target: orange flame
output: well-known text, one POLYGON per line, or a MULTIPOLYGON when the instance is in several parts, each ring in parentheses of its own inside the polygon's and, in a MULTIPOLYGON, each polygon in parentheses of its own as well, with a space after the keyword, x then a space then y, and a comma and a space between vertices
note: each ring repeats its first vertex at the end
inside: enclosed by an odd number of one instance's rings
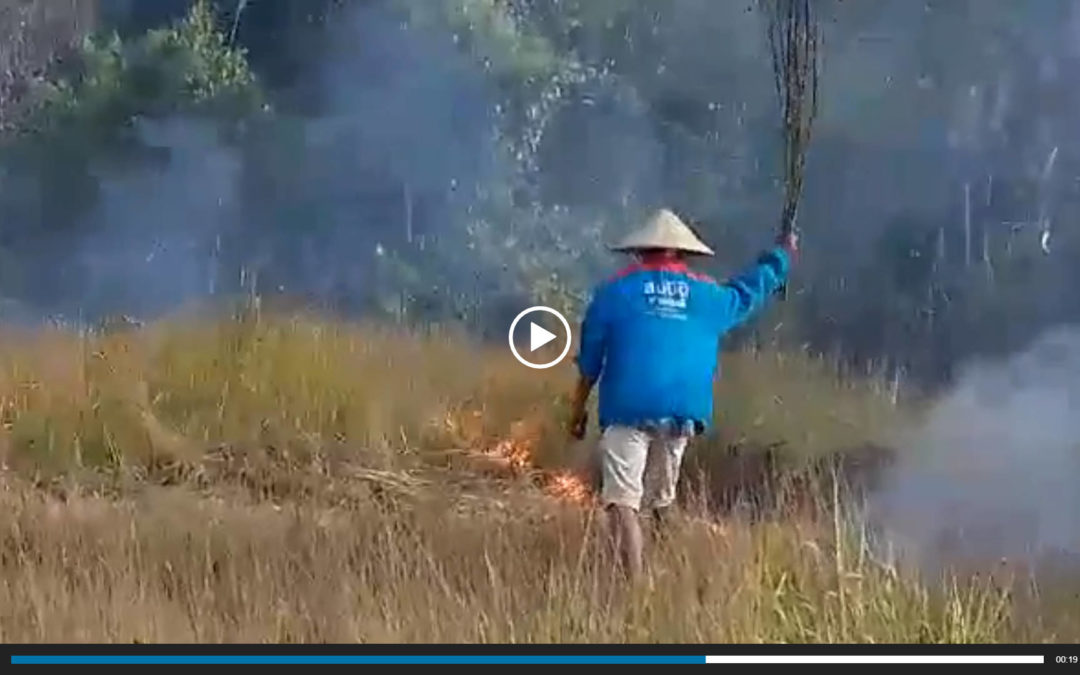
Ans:
POLYGON ((511 439, 503 439, 488 450, 488 454, 504 459, 513 473, 518 474, 527 472, 532 466, 533 451, 529 444, 511 439))
POLYGON ((581 478, 568 471, 560 471, 549 475, 545 489, 546 493, 558 500, 578 504, 583 504, 591 500, 591 492, 589 488, 581 478))
MULTIPOLYGON (((545 494, 559 501, 574 504, 586 504, 591 498, 591 490, 582 478, 567 470, 543 470, 536 467, 536 450, 543 431, 543 423, 536 420, 521 420, 512 425, 508 436, 492 444, 486 442, 479 430, 482 412, 473 410, 468 426, 473 433, 466 433, 467 439, 473 446, 472 452, 497 461, 509 474, 517 476, 532 474, 545 494)), ((463 432, 466 424, 448 417, 447 424, 452 431, 463 432)))
MULTIPOLYGON (((508 435, 493 442, 484 432, 484 415, 482 410, 468 410, 446 416, 446 428, 469 448, 466 452, 489 461, 487 465, 495 464, 501 471, 513 476, 532 476, 545 495, 561 503, 577 506, 583 506, 595 503, 594 492, 587 479, 570 470, 544 470, 536 467, 536 450, 545 431, 542 419, 522 420, 512 424, 508 435)), ((700 516, 691 516, 690 521, 704 526, 708 534, 722 538, 729 537, 728 525, 700 516)))

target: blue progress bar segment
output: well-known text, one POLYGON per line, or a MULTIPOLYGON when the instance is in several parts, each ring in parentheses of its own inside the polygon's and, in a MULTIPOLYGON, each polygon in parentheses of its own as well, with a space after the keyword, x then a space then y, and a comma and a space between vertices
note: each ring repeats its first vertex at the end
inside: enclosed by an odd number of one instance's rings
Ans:
POLYGON ((44 664, 55 665, 155 665, 173 664, 194 665, 221 664, 305 664, 310 665, 337 664, 706 664, 706 656, 615 655, 611 656, 587 655, 479 655, 475 656, 459 655, 436 656, 432 655, 221 655, 130 655, 13 655, 10 663, 14 665, 44 664))

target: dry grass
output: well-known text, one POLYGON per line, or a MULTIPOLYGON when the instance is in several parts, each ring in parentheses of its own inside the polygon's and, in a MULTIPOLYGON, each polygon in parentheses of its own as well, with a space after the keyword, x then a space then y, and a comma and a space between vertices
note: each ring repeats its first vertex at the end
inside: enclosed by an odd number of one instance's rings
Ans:
POLYGON ((940 597, 903 580, 895 571, 856 556, 841 567, 815 533, 795 526, 710 527, 699 521, 683 522, 668 545, 653 552, 649 583, 626 595, 615 585, 605 555, 588 532, 597 526, 580 508, 508 502, 477 512, 453 501, 435 498, 380 507, 373 503, 334 508, 198 498, 182 489, 156 489, 120 502, 80 497, 61 504, 9 483, 3 496, 0 637, 5 641, 451 641, 660 641, 664 642, 855 641, 979 641, 1003 638, 1007 622, 1006 597, 980 588, 951 590, 940 597))
MULTIPOLYGON (((0 346, 0 456, 7 468, 0 472, 0 641, 267 641, 768 642, 777 641, 970 642, 1057 637, 1041 624, 1023 620, 1010 589, 975 580, 928 585, 868 553, 870 549, 838 510, 825 517, 797 514, 765 521, 710 517, 690 504, 679 524, 651 549, 647 581, 628 591, 616 584, 596 520, 567 467, 582 467, 583 446, 567 446, 559 430, 570 366, 540 373, 520 367, 500 351, 474 346, 453 334, 408 335, 374 327, 305 319, 257 319, 247 316, 232 320, 185 319, 92 338, 56 331, 6 336, 0 346)), ((816 453, 835 441, 872 440, 889 407, 859 387, 825 379, 815 362, 732 354, 721 396, 724 428, 748 430, 737 441, 768 444, 777 427, 768 416, 784 417, 781 435, 816 453), (734 389, 753 393, 744 408, 735 407, 734 389), (783 401, 764 402, 769 390, 783 401)), ((698 465, 716 470, 728 451, 721 438, 698 448, 698 465)))

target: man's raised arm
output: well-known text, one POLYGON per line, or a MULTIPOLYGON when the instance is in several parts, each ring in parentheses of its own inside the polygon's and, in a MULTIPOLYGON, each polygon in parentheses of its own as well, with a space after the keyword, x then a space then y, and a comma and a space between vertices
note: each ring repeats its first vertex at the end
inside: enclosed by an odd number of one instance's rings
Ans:
POLYGON ((791 234, 780 238, 776 247, 760 255, 754 264, 726 281, 720 284, 720 299, 719 318, 721 325, 721 331, 727 331, 741 324, 764 307, 768 302, 786 283, 792 261, 797 250, 797 235, 791 234))

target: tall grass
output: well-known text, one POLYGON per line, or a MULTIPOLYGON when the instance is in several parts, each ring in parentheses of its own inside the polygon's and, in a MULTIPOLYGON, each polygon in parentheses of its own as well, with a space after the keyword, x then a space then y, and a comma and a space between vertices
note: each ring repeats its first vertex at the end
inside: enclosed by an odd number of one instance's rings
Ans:
MULTIPOLYGON (((56 330, 6 335, 0 345, 0 571, 0 641, 554 641, 769 642, 773 641, 970 642, 1057 637, 1047 629, 1035 635, 1008 587, 972 579, 930 583, 876 558, 842 508, 757 521, 707 512, 708 499, 691 499, 673 529, 650 546, 646 581, 629 589, 617 581, 594 508, 551 491, 536 473, 580 465, 590 443, 567 445, 560 428, 572 366, 539 372, 521 367, 509 356, 445 331, 419 334, 310 318, 245 316, 220 320, 189 318, 98 336, 56 330)), ((732 443, 771 445, 775 436, 809 452, 825 452, 827 445, 871 440, 886 421, 891 404, 852 383, 837 380, 810 358, 730 354, 718 408, 724 433, 697 446, 698 468, 721 470, 732 443)))
POLYGON ((652 548, 649 581, 625 593, 593 531, 598 527, 591 514, 570 506, 530 504, 522 498, 470 509, 459 500, 435 497, 380 506, 371 501, 330 508, 300 503, 277 507, 266 502, 202 499, 183 489, 161 487, 121 501, 82 496, 60 503, 9 483, 2 494, 3 557, 0 561, 0 638, 6 641, 507 641, 760 642, 783 641, 982 641, 1006 638, 1009 625, 1007 596, 982 587, 953 587, 936 594, 901 577, 897 571, 856 555, 839 569, 828 543, 794 525, 712 527, 694 519, 680 524, 666 544, 652 548))

